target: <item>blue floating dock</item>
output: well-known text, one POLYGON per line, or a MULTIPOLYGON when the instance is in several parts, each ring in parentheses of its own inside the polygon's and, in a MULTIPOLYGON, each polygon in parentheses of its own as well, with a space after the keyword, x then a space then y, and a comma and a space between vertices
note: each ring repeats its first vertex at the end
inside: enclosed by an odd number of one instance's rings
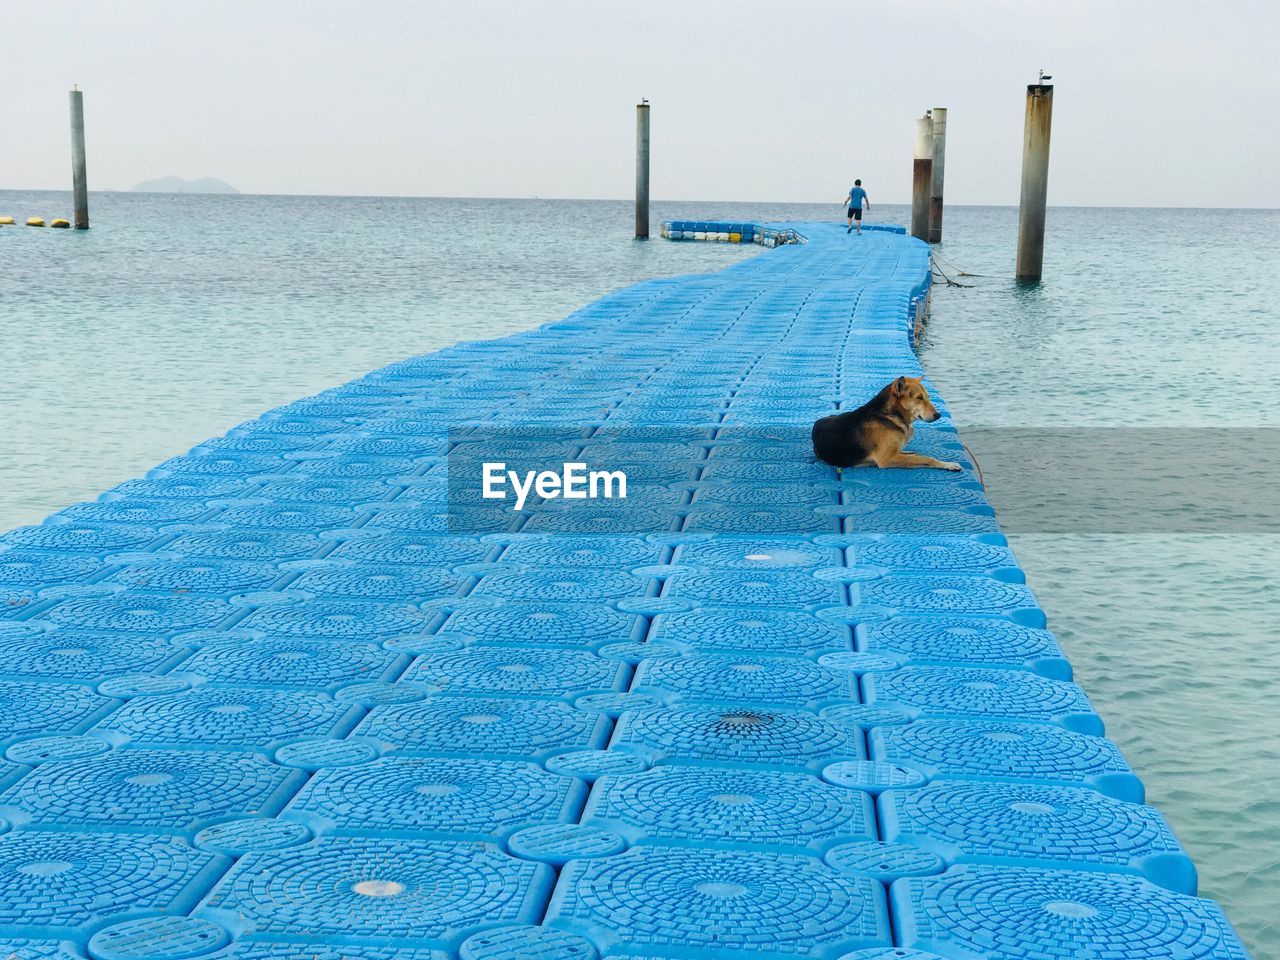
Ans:
POLYGON ((1080 688, 1004 538, 950 418, 919 427, 913 448, 962 464, 962 471, 833 470, 812 460, 807 431, 814 418, 861 404, 894 376, 922 374, 911 344, 930 288, 929 248, 891 228, 849 236, 837 225, 671 221, 666 237, 759 244, 768 251, 720 272, 655 280, 617 291, 557 323, 498 341, 457 344, 263 415, 102 495, 0 539, 0 953, 11 960, 1055 960, 1242 960, 1247 955, 1218 906, 1196 897, 1196 871, 1080 688), (579 462, 628 474, 628 497, 572 502, 536 490, 520 512, 483 498, 474 472, 495 454, 513 464, 579 462))

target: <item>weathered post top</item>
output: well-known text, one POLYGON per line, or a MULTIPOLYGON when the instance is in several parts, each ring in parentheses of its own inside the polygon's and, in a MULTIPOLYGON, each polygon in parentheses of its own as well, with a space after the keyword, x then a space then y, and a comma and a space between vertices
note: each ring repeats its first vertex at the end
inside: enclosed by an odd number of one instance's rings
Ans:
POLYGON ((76 84, 70 93, 70 120, 71 124, 74 225, 76 229, 85 229, 89 227, 83 105, 83 95, 76 84))
POLYGON ((1027 86, 1019 218, 1015 279, 1020 282, 1039 282, 1042 275, 1047 196, 1047 184, 1053 99, 1053 85, 1046 83, 1042 72, 1041 81, 1027 86))
POLYGON ((911 235, 927 242, 929 238, 929 213, 932 184, 933 127, 931 117, 927 114, 916 120, 912 197, 911 235))
POLYGON ((649 200, 649 188, 650 112, 650 103, 645 99, 636 106, 636 175, 635 238, 640 239, 648 239, 650 235, 649 200))

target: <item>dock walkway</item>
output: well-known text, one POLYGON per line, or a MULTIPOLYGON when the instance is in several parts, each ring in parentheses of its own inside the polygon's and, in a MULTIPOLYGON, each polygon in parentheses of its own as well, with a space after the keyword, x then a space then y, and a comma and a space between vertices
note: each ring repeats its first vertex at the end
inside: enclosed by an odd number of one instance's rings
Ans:
POLYGON ((928 247, 899 234, 791 224, 804 238, 716 273, 641 282, 529 333, 418 356, 267 414, 104 494, 0 540, 0 957, 111 960, 507 960, 853 958, 1241 960, 1246 954, 1217 905, 1195 897, 1195 870, 1078 686, 999 528, 948 417, 920 429, 913 447, 966 465, 966 471, 833 471, 811 461, 807 430, 814 417, 861 403, 895 375, 920 373, 910 334, 930 279, 928 247), (628 499, 572 501, 535 495, 522 511, 480 497, 468 473, 495 448, 513 460, 578 461, 628 474, 628 499))

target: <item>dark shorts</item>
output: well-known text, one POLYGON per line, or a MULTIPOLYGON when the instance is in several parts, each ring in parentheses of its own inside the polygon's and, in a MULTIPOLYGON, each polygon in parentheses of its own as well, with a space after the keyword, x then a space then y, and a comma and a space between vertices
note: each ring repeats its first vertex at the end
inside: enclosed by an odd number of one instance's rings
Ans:
POLYGON ((861 207, 857 208, 849 208, 848 212, 848 216, 859 222, 862 218, 863 211, 861 207))

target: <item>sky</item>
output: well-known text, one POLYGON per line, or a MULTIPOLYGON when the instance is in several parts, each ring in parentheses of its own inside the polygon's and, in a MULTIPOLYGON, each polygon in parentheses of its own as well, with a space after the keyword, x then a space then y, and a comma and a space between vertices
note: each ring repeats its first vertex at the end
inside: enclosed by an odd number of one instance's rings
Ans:
POLYGON ((1280 6, 1271 0, 1229 0, 1216 4, 1178 0, 910 0, 645 0, 629 3, 605 0, 3 0, 4 56, 0 60, 0 189, 69 188, 67 92, 75 82, 84 91, 90 189, 124 189, 156 176, 217 177, 251 193, 626 199, 634 190, 635 102, 652 102, 652 189, 655 199, 838 203, 858 176, 876 203, 909 200, 915 118, 933 106, 949 108, 945 195, 952 204, 1017 204, 1025 89, 1042 68, 1054 76, 1055 98, 1048 200, 1053 205, 1280 207, 1278 98, 1280 6))

